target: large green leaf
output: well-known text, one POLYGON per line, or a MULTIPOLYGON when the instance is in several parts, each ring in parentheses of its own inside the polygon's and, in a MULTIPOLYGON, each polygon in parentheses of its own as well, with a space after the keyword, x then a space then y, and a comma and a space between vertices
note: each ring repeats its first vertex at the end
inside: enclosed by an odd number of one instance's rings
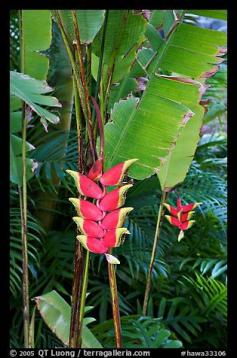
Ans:
MULTIPOLYGON (((70 319, 71 313, 71 309, 68 303, 54 290, 50 292, 41 296, 35 298, 36 303, 41 315, 45 322, 49 327, 55 334, 65 345, 69 344, 70 319)), ((82 336, 82 348, 103 348, 99 342, 86 325, 92 322, 92 318, 85 318, 83 323, 82 336)))
POLYGON ((204 108, 199 103, 204 86, 202 85, 190 80, 189 82, 185 79, 168 77, 169 81, 168 82, 164 81, 160 83, 159 90, 160 96, 169 94, 168 97, 175 101, 179 101, 181 97, 183 102, 194 114, 185 126, 177 134, 176 140, 170 150, 170 152, 167 156, 165 161, 162 162, 158 175, 162 189, 168 190, 184 180, 194 155, 199 139, 199 135, 202 123, 202 119, 204 114, 204 108))
MULTIPOLYGON (((137 50, 145 39, 144 35, 147 23, 143 16, 136 14, 131 10, 123 10, 119 11, 115 10, 108 10, 108 15, 105 33, 105 38, 103 56, 103 83, 106 91, 108 83, 117 83, 121 81, 124 76, 128 74, 130 68, 135 59, 137 50)), ((93 51, 98 57, 102 56, 101 49, 102 45, 103 27, 98 34, 93 44, 93 51)))
POLYGON ((160 160, 168 155, 173 142, 182 126, 184 118, 190 111, 187 106, 170 98, 167 92, 166 96, 159 92, 160 85, 167 83, 168 87, 172 80, 163 77, 153 77, 149 82, 146 91, 138 105, 137 100, 133 97, 125 101, 121 101, 115 105, 111 115, 112 122, 109 122, 105 127, 105 144, 106 166, 109 167, 119 162, 129 158, 137 158, 140 160, 133 165, 129 172, 130 176, 137 179, 143 179, 157 172, 160 165, 160 160))
POLYGON ((20 111, 13 111, 15 112, 11 112, 10 119, 10 132, 12 133, 16 133, 21 131, 22 127, 22 112, 20 111))
MULTIPOLYGON (((93 40, 97 33, 100 29, 103 23, 104 19, 104 14, 105 10, 77 10, 76 12, 78 23, 80 33, 80 37, 81 43, 90 44, 93 40)), ((60 15, 61 17, 67 33, 69 37, 72 42, 75 40, 75 36, 72 17, 72 10, 59 10, 60 15)))
MULTIPOLYGON (((171 188, 183 180, 191 162, 198 142, 200 128, 203 115, 203 110, 199 103, 201 96, 199 91, 203 90, 202 84, 194 81, 193 78, 207 77, 212 73, 214 65, 222 60, 217 56, 220 48, 226 44, 226 34, 185 24, 181 20, 181 24, 176 25, 170 35, 164 38, 161 47, 156 51, 149 49, 141 49, 139 62, 140 66, 150 74, 150 80, 139 104, 132 98, 115 106, 111 115, 112 122, 108 123, 105 128, 106 142, 106 157, 108 167, 128 158, 139 158, 138 162, 134 164, 128 174, 137 179, 143 179, 155 173, 160 173, 161 186, 171 188), (161 70, 176 74, 176 76, 161 76, 155 77, 154 72, 161 70), (182 121, 189 109, 195 115, 182 127, 182 121), (151 62, 147 67, 146 61, 151 62)), ((171 24, 171 14, 167 12, 162 19, 168 18, 167 35, 171 24)))
POLYGON ((50 10, 22 10, 22 30, 23 44, 24 48, 22 49, 24 54, 23 58, 24 64, 24 73, 37 79, 42 80, 46 79, 48 68, 48 58, 39 52, 48 49, 50 45, 51 37, 51 15, 50 10))
MULTIPOLYGON (((107 24, 105 34, 105 40, 103 56, 103 61, 105 64, 109 64, 113 61, 120 61, 122 56, 125 61, 126 56, 136 43, 140 43, 144 38, 144 33, 146 26, 146 22, 144 18, 140 15, 136 15, 130 10, 123 10, 119 11, 115 10, 109 10, 107 24)), ((103 29, 102 28, 100 32, 97 36, 93 45, 93 50, 98 57, 101 53, 101 45, 103 29)))
POLYGON ((223 20, 227 20, 227 10, 195 10, 191 9, 193 10, 186 10, 186 12, 195 14, 201 16, 215 18, 223 20))
MULTIPOLYGON (((11 133, 10 138, 10 178, 11 182, 15 184, 20 185, 22 184, 22 159, 21 155, 22 149, 22 139, 17 136, 11 133)), ((32 159, 27 158, 26 161, 26 179, 29 180, 33 175, 32 167, 33 161, 32 159)), ((26 142, 26 151, 28 151, 34 149, 34 148, 30 143, 26 142)))
POLYGON ((201 28, 186 24, 181 24, 177 29, 174 36, 170 39, 168 48, 160 64, 163 70, 166 70, 186 75, 194 78, 205 77, 208 72, 212 69, 214 64, 219 63, 223 60, 215 56, 218 54, 218 47, 226 45, 226 34, 221 32, 201 28))
POLYGON ((125 76, 121 82, 112 86, 111 89, 108 106, 108 111, 109 111, 113 108, 114 104, 114 103, 119 102, 120 99, 123 98, 127 98, 127 96, 135 90, 137 86, 137 83, 135 79, 128 76, 125 76))
POLYGON ((163 41, 163 43, 157 51, 157 55, 150 65, 150 73, 151 73, 160 69, 187 76, 196 79, 208 77, 211 72, 218 69, 216 65, 222 62, 222 57, 217 57, 220 48, 226 46, 226 34, 223 32, 202 28, 188 24, 181 23, 171 35, 167 41, 163 41))
POLYGON ((49 96, 44 94, 52 91, 52 88, 48 86, 46 82, 37 80, 21 73, 10 71, 10 89, 11 95, 18 97, 22 100, 35 112, 43 119, 55 124, 59 123, 59 117, 49 111, 41 106, 42 105, 50 107, 61 107, 61 105, 55 97, 49 96))

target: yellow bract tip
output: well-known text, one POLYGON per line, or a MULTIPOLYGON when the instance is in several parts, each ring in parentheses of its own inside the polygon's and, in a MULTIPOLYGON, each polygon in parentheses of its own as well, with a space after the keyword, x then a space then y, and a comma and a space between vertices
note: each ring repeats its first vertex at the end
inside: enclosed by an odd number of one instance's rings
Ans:
POLYGON ((80 200, 76 198, 69 198, 68 200, 75 206, 79 206, 80 200))
POLYGON ((131 160, 127 160, 123 163, 126 164, 124 166, 124 170, 125 170, 131 165, 135 162, 139 160, 140 159, 129 159, 131 160))
POLYGON ((83 219, 81 217, 77 216, 78 217, 73 217, 73 221, 78 225, 79 225, 79 226, 83 224, 83 219))
POLYGON ((82 244, 84 248, 88 250, 88 248, 86 244, 87 240, 87 237, 84 235, 79 235, 75 238, 77 238, 77 240, 79 240, 81 244, 82 244))

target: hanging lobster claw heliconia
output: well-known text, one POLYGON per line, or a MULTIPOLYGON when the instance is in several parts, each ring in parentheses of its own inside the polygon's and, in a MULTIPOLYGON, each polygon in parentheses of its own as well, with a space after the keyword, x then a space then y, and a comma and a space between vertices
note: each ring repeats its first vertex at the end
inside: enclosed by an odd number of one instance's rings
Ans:
POLYGON ((137 159, 132 159, 116 165, 103 173, 102 159, 97 159, 86 176, 78 172, 70 170, 65 171, 71 175, 80 194, 84 197, 94 199, 95 203, 83 199, 73 198, 69 199, 76 209, 78 216, 73 218, 81 234, 76 237, 86 250, 98 254, 106 254, 107 260, 111 255, 107 254, 110 249, 119 246, 123 240, 124 235, 130 232, 123 226, 126 216, 133 208, 131 207, 123 208, 126 193, 132 184, 120 185, 127 170, 137 159), (116 186, 121 185, 117 188, 108 192, 106 186, 116 186))
POLYGON ((190 203, 186 205, 182 205, 181 200, 179 197, 177 200, 177 205, 178 206, 174 207, 167 203, 164 203, 164 205, 167 209, 171 215, 165 215, 166 219, 170 222, 170 224, 179 228, 180 232, 178 236, 178 241, 181 241, 184 236, 184 231, 187 230, 192 227, 192 226, 195 222, 195 220, 190 220, 194 213, 194 209, 198 206, 202 204, 203 203, 190 203))

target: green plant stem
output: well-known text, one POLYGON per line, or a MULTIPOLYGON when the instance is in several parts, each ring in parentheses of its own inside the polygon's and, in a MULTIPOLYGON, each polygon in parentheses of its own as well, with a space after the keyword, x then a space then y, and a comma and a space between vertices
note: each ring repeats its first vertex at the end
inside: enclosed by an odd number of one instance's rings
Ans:
POLYGON ((77 56, 79 64, 80 77, 84 91, 84 95, 85 103, 87 114, 88 133, 93 161, 95 161, 96 152, 94 138, 93 133, 92 116, 90 107, 89 96, 89 90, 87 85, 85 69, 84 67, 82 53, 81 48, 80 33, 78 24, 77 20, 76 11, 72 9, 72 15, 74 30, 76 38, 76 42, 77 56))
MULTIPOLYGON (((116 344, 116 348, 122 348, 122 342, 121 325, 119 308, 119 304, 117 287, 116 278, 115 265, 108 263, 108 271, 110 288, 112 301, 113 318, 114 322, 115 340, 116 344)), ((110 255, 112 250, 109 251, 110 255)))
POLYGON ((23 212, 22 221, 22 246, 23 268, 23 306, 24 306, 23 310, 24 318, 24 343, 25 347, 29 347, 29 323, 30 319, 29 312, 29 286, 28 263, 28 249, 27 230, 28 232, 27 223, 27 194, 26 171, 26 128, 27 124, 25 116, 25 109, 23 112, 23 119, 22 142, 22 214, 23 212))
MULTIPOLYGON (((108 64, 106 75, 105 84, 105 89, 104 87, 105 92, 104 99, 104 113, 102 114, 104 119, 106 119, 106 115, 107 111, 109 97, 112 83, 113 83, 113 78, 115 66, 115 64, 118 52, 121 44, 122 39, 121 35, 118 40, 117 45, 113 52, 112 52, 110 60, 108 64)), ((121 33, 123 33, 126 26, 130 10, 124 10, 124 12, 123 16, 121 20, 121 33)))
POLYGON ((147 312, 147 309, 149 298, 151 286, 151 282, 152 272, 156 255, 156 254, 158 243, 160 236, 160 229, 162 221, 163 213, 163 205, 165 201, 167 196, 167 192, 163 191, 162 194, 157 220, 156 228, 153 245, 150 263, 146 282, 146 286, 144 298, 143 307, 143 315, 145 316, 147 312))
MULTIPOLYGON (((71 320, 70 324, 69 347, 72 348, 77 348, 78 338, 80 335, 80 327, 79 323, 80 309, 80 303, 82 291, 83 272, 84 260, 84 253, 82 248, 78 240, 75 241, 74 256, 74 270, 72 288, 72 299, 71 320)), ((75 73, 73 76, 74 99, 75 101, 76 123, 77 127, 78 147, 78 169, 81 173, 83 169, 83 155, 81 152, 82 145, 81 144, 82 139, 81 136, 81 129, 80 106, 78 92, 76 84, 75 73)))
POLYGON ((86 47, 86 58, 85 62, 86 68, 86 82, 88 86, 88 91, 90 97, 91 94, 91 79, 92 79, 91 75, 91 71, 92 55, 92 48, 91 44, 88 44, 86 47))
POLYGON ((82 172, 83 170, 83 162, 82 143, 81 124, 81 113, 80 106, 79 95, 77 89, 75 76, 73 74, 73 85, 74 93, 75 105, 76 123, 77 128, 78 144, 78 168, 79 172, 82 172))
POLYGON ((104 161, 104 132, 103 121, 101 115, 100 109, 96 101, 92 96, 91 99, 93 103, 94 108, 96 112, 97 120, 97 124, 99 128, 100 142, 100 157, 103 161, 102 164, 103 167, 104 161))
MULTIPOLYGON (((105 43, 106 34, 108 19, 109 14, 109 10, 105 10, 105 17, 104 21, 102 38, 101 47, 101 53, 99 61, 99 62, 96 85, 94 97, 96 102, 98 101, 99 92, 100 94, 100 111, 102 119, 102 123, 104 123, 104 98, 103 79, 102 72, 105 43)), ((94 128, 94 133, 96 137, 98 123, 96 121, 94 128)), ((93 120, 95 116, 95 107, 93 107, 92 118, 93 120)))
POLYGON ((83 327, 83 322, 85 310, 86 295, 87 291, 88 281, 88 277, 89 263, 90 253, 87 249, 86 254, 84 268, 83 279, 82 286, 82 290, 80 300, 79 319, 79 325, 80 329, 79 330, 79 334, 77 344, 77 348, 81 348, 81 339, 83 327))
MULTIPOLYGON (((88 89, 82 85, 85 83, 85 75, 84 66, 82 60, 80 46, 80 41, 77 40, 76 43, 77 53, 79 62, 80 69, 78 69, 78 65, 75 60, 74 57, 70 42, 66 33, 59 11, 55 9, 54 14, 57 20, 58 25, 60 29, 62 36, 69 58, 75 76, 78 92, 80 97, 82 110, 85 118, 87 120, 88 128, 88 133, 91 152, 93 158, 95 161, 95 144, 93 138, 93 131, 91 125, 91 114, 89 105, 89 101, 90 100, 86 101, 87 96, 89 99, 89 94, 85 91, 88 89), (78 54, 78 47, 80 52, 78 54), (82 73, 83 78, 80 77, 82 73)), ((78 37, 79 33, 78 25, 77 24, 78 33, 74 34, 78 37)), ((76 26, 75 20, 73 15, 74 26, 76 26)))
POLYGON ((77 344, 80 333, 80 327, 78 323, 79 321, 80 301, 82 289, 83 272, 84 258, 83 254, 83 250, 78 240, 75 240, 74 259, 74 267, 73 282, 72 289, 71 320, 70 324, 69 347, 72 348, 77 348, 77 344))
MULTIPOLYGON (((22 244, 23 275, 23 312, 24 348, 29 348, 29 329, 30 325, 29 304, 29 285, 28 262, 28 256, 27 233, 27 191, 26 168, 26 133, 27 129, 26 110, 26 106, 24 102, 22 104, 22 191, 19 185, 19 191, 21 218, 22 244)), ((20 54, 21 72, 25 73, 24 72, 24 40, 22 28, 22 12, 23 11, 19 10, 20 36, 20 54)))
MULTIPOLYGON (((104 52, 105 40, 106 31, 108 18, 109 12, 109 10, 106 10, 105 15, 104 25, 103 30, 101 46, 101 56, 100 56, 98 69, 96 85, 94 97, 97 102, 98 99, 98 95, 101 81, 102 75, 102 69, 104 52)), ((93 111, 93 117, 94 119, 95 112, 94 108, 93 111)))
POLYGON ((29 287, 28 264, 28 258, 27 235, 27 222, 25 219, 25 208, 23 202, 23 194, 22 189, 20 186, 18 187, 20 203, 21 223, 22 248, 22 262, 23 276, 22 280, 23 292, 23 320, 24 342, 24 348, 29 348, 29 326, 30 322, 29 309, 29 287))

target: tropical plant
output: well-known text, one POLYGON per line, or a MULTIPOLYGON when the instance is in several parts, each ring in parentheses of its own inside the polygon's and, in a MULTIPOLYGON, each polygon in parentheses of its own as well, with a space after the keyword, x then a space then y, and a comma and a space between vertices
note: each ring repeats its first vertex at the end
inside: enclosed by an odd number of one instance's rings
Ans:
MULTIPOLYGON (((12 10, 10 20, 10 138, 11 224, 10 251, 11 327, 11 347, 67 347, 104 348, 115 347, 138 348, 176 348, 221 349, 226 345, 227 305, 226 209, 227 203, 226 176, 227 159, 226 116, 226 83, 227 79, 226 36, 223 26, 227 10, 12 10), (130 232, 126 240, 113 236, 105 237, 98 225, 91 224, 100 238, 91 240, 84 222, 89 219, 79 209, 78 200, 85 199, 102 211, 117 225, 111 229, 121 230, 120 214, 125 213, 120 195, 128 187, 125 207, 133 209, 126 218, 123 233, 130 232), (179 229, 163 219, 165 208, 175 207, 180 198, 183 207, 190 203, 203 203, 196 207, 194 216, 195 224, 178 239, 179 229), (75 219, 77 230, 71 218, 76 215, 67 198, 74 198, 79 218, 75 219), (75 178, 75 186, 67 172, 75 178), (130 158, 139 159, 131 164, 130 158), (216 28, 211 27, 214 20, 216 28)), ((183 211, 171 214, 181 226, 183 211)))

